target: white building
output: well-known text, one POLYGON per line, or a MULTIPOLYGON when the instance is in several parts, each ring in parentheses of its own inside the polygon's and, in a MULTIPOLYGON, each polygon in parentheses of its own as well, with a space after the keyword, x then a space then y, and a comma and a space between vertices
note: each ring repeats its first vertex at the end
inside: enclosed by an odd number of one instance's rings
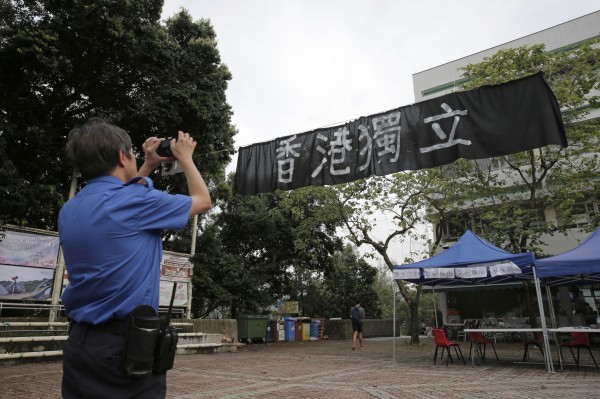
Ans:
MULTIPOLYGON (((415 101, 418 102, 450 93, 456 90, 465 80, 462 76, 461 68, 471 64, 476 64, 493 55, 499 50, 518 47, 526 45, 545 44, 547 51, 560 51, 574 48, 584 43, 600 38, 600 11, 598 11, 541 31, 453 61, 413 74, 413 82, 415 101)), ((568 237, 547 237, 548 242, 547 253, 552 254, 561 253, 574 247, 588 234, 581 234, 574 228, 568 237)), ((599 211, 600 204, 582 204, 581 213, 574 216, 575 224, 587 223, 585 212, 591 210, 599 211)), ((589 118, 600 118, 600 108, 590 112, 589 118)))
MULTIPOLYGON (((476 64, 492 56, 499 50, 539 44, 544 44, 547 51, 554 52, 569 50, 596 39, 600 38, 600 10, 592 13, 529 35, 459 59, 413 74, 413 82, 415 101, 419 102, 453 92, 466 80, 462 76, 462 68, 470 64, 476 64)), ((588 233, 583 233, 577 228, 588 222, 587 213, 591 210, 600 211, 600 203, 586 202, 579 205, 578 213, 572 217, 572 228, 567 236, 561 235, 543 237, 546 244, 545 252, 549 254, 558 254, 574 248, 582 240, 587 237, 588 233)), ((441 298, 441 306, 445 315, 448 301, 456 303, 457 299, 442 293, 441 298)), ((441 240, 445 242, 444 249, 452 245, 452 241, 458 236, 450 234, 441 240)), ((584 292, 588 301, 596 310, 596 303, 592 303, 592 292, 588 289, 584 292)), ((551 211, 545 213, 546 222, 556 218, 556 214, 551 211)), ((600 118, 600 110, 596 109, 590 113, 589 118, 600 118)), ((565 290, 561 296, 561 304, 564 309, 569 303, 562 303, 568 295, 565 290)), ((459 319, 459 317, 447 316, 446 321, 451 318, 459 319)), ((472 230, 477 234, 476 229, 472 230)))

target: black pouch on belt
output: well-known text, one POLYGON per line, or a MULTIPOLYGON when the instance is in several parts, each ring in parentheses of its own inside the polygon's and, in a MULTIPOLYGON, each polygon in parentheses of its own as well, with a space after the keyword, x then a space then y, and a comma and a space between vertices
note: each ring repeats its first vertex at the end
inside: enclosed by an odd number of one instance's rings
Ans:
POLYGON ((125 374, 130 376, 143 377, 151 375, 153 368, 156 344, 160 333, 159 319, 155 309, 147 305, 142 305, 135 308, 129 316, 126 332, 123 361, 123 369, 125 374))

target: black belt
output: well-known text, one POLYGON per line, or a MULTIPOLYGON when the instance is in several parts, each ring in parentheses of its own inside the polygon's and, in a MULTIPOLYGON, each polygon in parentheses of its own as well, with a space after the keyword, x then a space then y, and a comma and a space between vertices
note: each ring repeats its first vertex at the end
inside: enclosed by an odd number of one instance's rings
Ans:
POLYGON ((116 335, 125 336, 126 328, 126 324, 124 321, 116 320, 110 320, 103 323, 97 324, 96 325, 87 323, 79 323, 71 321, 71 327, 75 324, 92 331, 94 331, 116 335))

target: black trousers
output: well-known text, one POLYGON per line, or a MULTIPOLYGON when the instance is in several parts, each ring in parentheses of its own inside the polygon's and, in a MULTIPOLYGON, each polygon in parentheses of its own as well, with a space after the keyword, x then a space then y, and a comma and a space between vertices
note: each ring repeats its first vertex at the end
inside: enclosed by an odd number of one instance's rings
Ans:
POLYGON ((83 325, 74 324, 63 347, 63 369, 62 394, 64 399, 79 398, 98 399, 145 398, 166 398, 166 373, 139 378, 124 375, 121 370, 121 364, 124 342, 123 336, 92 330, 83 325))

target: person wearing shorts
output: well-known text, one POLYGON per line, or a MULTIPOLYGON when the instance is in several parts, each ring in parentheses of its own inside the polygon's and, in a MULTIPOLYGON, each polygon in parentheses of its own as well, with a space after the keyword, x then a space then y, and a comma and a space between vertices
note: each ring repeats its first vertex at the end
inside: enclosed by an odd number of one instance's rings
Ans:
POLYGON ((354 307, 351 308, 351 317, 353 333, 353 344, 352 349, 356 351, 356 340, 358 336, 360 346, 360 350, 364 350, 363 339, 363 319, 365 318, 365 314, 364 309, 360 306, 360 302, 357 302, 354 307))

